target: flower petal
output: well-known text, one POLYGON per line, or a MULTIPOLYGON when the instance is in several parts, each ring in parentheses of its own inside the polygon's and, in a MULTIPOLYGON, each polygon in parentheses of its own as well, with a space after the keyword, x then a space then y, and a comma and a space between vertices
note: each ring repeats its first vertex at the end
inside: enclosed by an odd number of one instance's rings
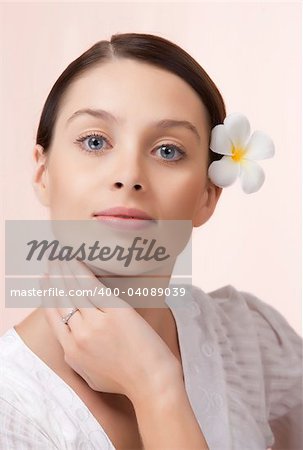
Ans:
POLYGON ((215 161, 210 164, 208 171, 208 175, 211 181, 216 185, 223 188, 233 184, 237 177, 240 173, 240 167, 239 163, 234 162, 231 157, 227 156, 223 156, 223 158, 218 161, 215 161))
POLYGON ((260 189, 264 182, 265 178, 265 174, 263 170, 258 163, 248 160, 244 160, 241 164, 241 170, 240 177, 242 188, 247 194, 255 192, 260 189))
POLYGON ((250 133, 250 124, 246 116, 240 113, 230 113, 225 119, 223 123, 229 136, 233 143, 237 147, 244 147, 249 137, 250 133))
POLYGON ((248 142, 246 146, 246 153, 245 158, 252 160, 260 160, 272 157, 274 156, 275 150, 274 144, 272 140, 268 135, 261 131, 257 130, 253 132, 253 133, 248 142))
POLYGON ((232 148, 233 146, 231 141, 229 137, 223 124, 219 124, 214 127, 211 132, 211 136, 210 149, 214 152, 220 154, 232 156, 232 148))

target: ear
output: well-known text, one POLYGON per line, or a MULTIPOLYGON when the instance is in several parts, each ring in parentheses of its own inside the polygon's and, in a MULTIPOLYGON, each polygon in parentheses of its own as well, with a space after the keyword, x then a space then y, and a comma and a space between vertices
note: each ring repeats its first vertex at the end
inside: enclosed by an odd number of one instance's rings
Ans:
POLYGON ((33 151, 33 156, 35 163, 35 169, 32 181, 32 185, 39 200, 44 206, 49 206, 49 198, 48 179, 47 156, 43 151, 44 150, 42 146, 38 144, 36 144, 33 151))
POLYGON ((203 190, 202 191, 193 221, 193 227, 198 227, 205 223, 212 215, 214 211, 220 196, 222 192, 222 188, 219 187, 213 184, 208 178, 203 190))

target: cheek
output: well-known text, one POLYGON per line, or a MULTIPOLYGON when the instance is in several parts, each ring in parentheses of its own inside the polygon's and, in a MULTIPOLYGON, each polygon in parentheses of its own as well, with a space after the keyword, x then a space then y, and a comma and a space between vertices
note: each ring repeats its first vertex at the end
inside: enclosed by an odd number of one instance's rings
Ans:
POLYGON ((88 203, 88 198, 90 194, 90 186, 92 182, 92 178, 87 171, 79 170, 81 169, 79 165, 76 161, 68 160, 68 158, 54 158, 49 167, 49 172, 48 176, 49 182, 50 206, 53 218, 72 219, 79 219, 87 217, 88 203))
POLYGON ((162 192, 162 195, 158 198, 162 198, 163 201, 161 202, 166 213, 170 213, 168 218, 177 219, 190 220, 193 216, 198 201, 199 201, 205 180, 203 174, 192 171, 182 173, 178 176, 169 177, 169 182, 163 182, 158 184, 158 193, 162 192))

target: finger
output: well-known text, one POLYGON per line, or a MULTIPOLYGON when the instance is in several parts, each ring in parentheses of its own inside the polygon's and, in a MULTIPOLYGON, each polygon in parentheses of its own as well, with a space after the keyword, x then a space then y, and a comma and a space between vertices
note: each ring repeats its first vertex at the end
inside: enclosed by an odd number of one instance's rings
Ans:
MULTIPOLYGON (((60 314, 57 308, 54 307, 50 308, 44 308, 43 309, 46 319, 48 323, 52 329, 56 337, 64 349, 65 349, 70 342, 70 335, 71 331, 62 321, 60 314)), ((50 286, 50 284, 46 276, 40 280, 40 284, 42 288, 47 290, 50 286)), ((47 297, 43 302, 48 303, 47 297)))
MULTIPOLYGON (((65 275, 62 269, 63 265, 58 263, 54 261, 51 265, 51 270, 53 275, 56 275, 56 278, 53 278, 58 288, 59 289, 64 292, 64 295, 59 297, 59 305, 57 308, 62 320, 62 318, 67 316, 77 306, 73 300, 69 295, 68 287, 66 283, 65 275)), ((72 314, 66 323, 63 322, 64 325, 69 327, 72 332, 74 328, 79 328, 82 324, 83 319, 78 308, 77 312, 72 314)))
POLYGON ((85 263, 76 259, 73 259, 70 261, 71 265, 71 269, 76 276, 80 274, 86 275, 84 279, 79 277, 77 279, 80 286, 84 289, 89 289, 93 292, 100 293, 95 295, 89 296, 90 301, 97 307, 104 312, 109 312, 114 307, 123 308, 127 308, 134 309, 127 302, 118 297, 113 294, 109 295, 105 294, 106 286, 99 281, 99 280, 87 266, 85 263), (102 287, 104 288, 102 296, 102 287))
POLYGON ((66 261, 62 261, 61 266, 65 279, 66 286, 69 292, 73 293, 78 292, 79 296, 75 297, 74 305, 76 303, 83 320, 89 321, 93 318, 95 318, 97 313, 102 314, 104 313, 91 302, 89 297, 87 297, 86 292, 82 289, 70 267, 70 262, 66 261))
POLYGON ((72 259, 69 265, 69 269, 74 276, 77 283, 78 289, 86 290, 92 294, 87 296, 87 300, 89 303, 90 307, 95 307, 103 312, 102 296, 98 295, 98 291, 103 288, 106 288, 96 277, 92 271, 87 267, 87 265, 81 262, 76 259, 72 259))
POLYGON ((66 285, 69 291, 71 291, 76 297, 74 303, 76 302, 81 312, 82 309, 84 314, 87 308, 91 308, 96 309, 95 305, 93 303, 90 299, 86 294, 79 282, 79 276, 77 279, 76 275, 80 275, 79 273, 75 274, 72 269, 70 261, 62 261, 61 263, 62 273, 64 274, 66 285))

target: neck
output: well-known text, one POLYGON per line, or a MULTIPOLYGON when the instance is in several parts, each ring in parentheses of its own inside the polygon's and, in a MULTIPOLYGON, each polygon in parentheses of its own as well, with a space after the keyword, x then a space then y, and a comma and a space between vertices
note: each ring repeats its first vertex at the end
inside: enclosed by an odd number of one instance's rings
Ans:
MULTIPOLYGON (((175 344, 177 336, 173 315, 165 303, 165 295, 154 296, 150 295, 146 296, 130 295, 131 291, 135 293, 138 288, 147 288, 149 293, 151 288, 158 289, 157 293, 169 286, 170 276, 153 276, 150 273, 148 277, 116 277, 111 274, 106 273, 91 267, 90 268, 106 287, 117 288, 121 291, 126 292, 126 294, 120 294, 119 297, 133 306, 136 311, 158 334, 173 352, 178 357, 178 351, 175 344)), ((47 364, 56 372, 60 375, 68 374, 77 376, 64 360, 64 353, 62 348, 46 318, 43 308, 37 308, 31 315, 27 317, 19 324, 15 326, 15 329, 27 345, 47 364)))
MULTIPOLYGON (((165 320, 170 311, 165 302, 165 289, 168 288, 170 282, 172 269, 171 267, 165 266, 159 269, 138 275, 130 275, 122 276, 110 273, 103 270, 87 264, 89 268, 95 275, 98 279, 100 283, 100 287, 110 288, 112 292, 117 292, 118 297, 132 306, 141 317, 145 319, 154 330, 162 337, 165 330, 165 320)), ((110 304, 110 299, 105 303, 109 308, 110 304)), ((105 300, 110 297, 104 297, 105 300)))

